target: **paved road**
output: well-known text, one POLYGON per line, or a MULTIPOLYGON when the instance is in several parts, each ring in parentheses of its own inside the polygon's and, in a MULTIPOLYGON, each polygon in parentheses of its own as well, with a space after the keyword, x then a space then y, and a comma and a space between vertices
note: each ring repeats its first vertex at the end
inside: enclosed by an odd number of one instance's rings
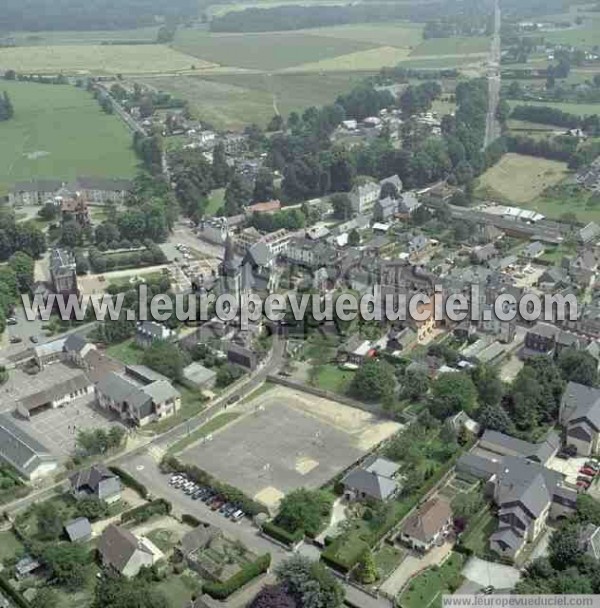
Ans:
POLYGON ((499 122, 496 117, 497 110, 500 97, 501 78, 500 71, 500 58, 501 54, 500 49, 501 45, 500 40, 500 29, 501 17, 499 5, 499 1, 495 0, 494 13, 494 32, 492 38, 488 71, 488 113, 486 119, 486 130, 484 144, 484 148, 488 146, 501 135, 501 130, 499 122))

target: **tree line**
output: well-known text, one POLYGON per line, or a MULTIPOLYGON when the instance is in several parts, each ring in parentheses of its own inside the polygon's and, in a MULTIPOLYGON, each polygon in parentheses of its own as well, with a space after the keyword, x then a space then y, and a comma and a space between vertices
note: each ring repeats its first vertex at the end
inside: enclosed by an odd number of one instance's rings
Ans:
POLYGON ((594 135, 600 131, 600 120, 598 114, 581 117, 581 116, 562 111, 561 109, 540 105, 519 105, 512 110, 511 117, 514 119, 522 120, 544 124, 554 125, 570 129, 579 128, 594 135))
POLYGON ((551 139, 542 139, 538 140, 530 137, 518 135, 508 135, 503 138, 508 151, 555 160, 568 163, 569 168, 575 170, 591 163, 600 153, 600 142, 590 141, 582 145, 577 138, 569 136, 558 136, 551 139))
POLYGON ((194 0, 176 0, 166 3, 159 0, 124 0, 117 2, 110 0, 96 0, 92 2, 84 0, 18 0, 5 0, 0 15, 0 31, 85 30, 120 30, 155 25, 157 16, 187 19, 197 17, 199 10, 199 3, 194 0))
MULTIPOLYGON (((486 27, 489 11, 485 5, 475 0, 464 0, 456 2, 440 0, 429 3, 384 4, 376 2, 343 6, 315 6, 291 5, 268 8, 250 8, 229 12, 222 16, 214 17, 210 23, 211 32, 250 32, 290 30, 355 23, 382 22, 398 20, 439 23, 441 19, 451 21, 453 31, 470 32, 479 32, 486 27)), ((429 33, 435 33, 437 27, 433 25, 429 27, 429 33)))

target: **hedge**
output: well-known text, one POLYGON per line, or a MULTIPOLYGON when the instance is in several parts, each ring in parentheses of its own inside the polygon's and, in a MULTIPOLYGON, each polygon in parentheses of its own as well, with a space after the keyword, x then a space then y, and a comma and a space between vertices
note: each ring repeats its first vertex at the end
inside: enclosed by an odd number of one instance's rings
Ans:
POLYGON ((303 539, 304 535, 304 530, 299 529, 292 533, 270 521, 263 524, 262 529, 264 533, 285 544, 290 546, 294 545, 303 539))
POLYGON ((13 588, 5 577, 0 573, 0 588, 4 593, 10 599, 20 608, 30 608, 30 604, 17 590, 13 588))
POLYGON ((149 493, 146 487, 128 473, 118 467, 114 466, 110 466, 109 470, 120 477, 121 481, 127 486, 133 489, 139 493, 142 498, 147 499, 149 495, 149 493))
POLYGON ((182 514, 181 519, 182 523, 195 527, 202 525, 202 522, 194 516, 190 514, 182 514))
POLYGON ((227 580, 221 583, 215 582, 208 582, 204 584, 202 590, 213 598, 220 600, 224 600, 236 591, 255 578, 268 571, 271 561, 271 555, 267 553, 251 563, 246 565, 236 574, 227 580))
POLYGON ((148 520, 155 515, 168 515, 171 511, 172 507, 171 503, 161 498, 137 507, 125 512, 121 516, 121 522, 133 521, 138 524, 148 520))
POLYGON ((231 485, 221 482, 205 471, 194 465, 187 465, 180 462, 176 457, 170 455, 164 457, 160 465, 162 472, 172 472, 176 471, 185 473, 192 481, 198 484, 210 487, 220 494, 228 501, 236 503, 249 515, 253 516, 261 512, 266 512, 267 510, 264 506, 248 497, 243 492, 231 485))

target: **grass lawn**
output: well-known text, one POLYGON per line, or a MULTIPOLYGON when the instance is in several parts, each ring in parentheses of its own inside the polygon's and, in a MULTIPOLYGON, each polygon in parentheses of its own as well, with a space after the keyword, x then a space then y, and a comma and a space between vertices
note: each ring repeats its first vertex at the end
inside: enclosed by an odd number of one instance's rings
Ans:
POLYGON ((69 181, 80 175, 100 177, 133 177, 137 163, 131 144, 132 140, 130 132, 118 117, 105 114, 90 94, 85 91, 69 85, 46 85, 22 82, 4 81, 0 84, 0 91, 5 91, 10 95, 15 111, 13 119, 0 123, 0 196, 17 181, 39 178, 54 178, 69 181))
POLYGON ((62 73, 75 75, 94 74, 98 75, 117 74, 137 74, 186 71, 194 68, 201 69, 214 66, 214 63, 180 52, 164 45, 94 45, 77 44, 71 45, 16 47, 0 48, 0 70, 13 69, 18 72, 31 73, 54 74, 62 73))
POLYGON ((452 37, 448 38, 431 38, 423 41, 411 54, 411 56, 432 56, 463 55, 477 53, 486 53, 490 50, 491 39, 487 37, 452 37))
POLYGON ((239 404, 245 403, 251 401, 265 393, 276 386, 272 383, 267 381, 261 385, 261 386, 244 397, 239 401, 239 404))
POLYGON ((142 364, 142 361, 144 350, 137 345, 134 338, 131 338, 120 343, 111 345, 107 349, 107 354, 115 359, 119 360, 126 365, 138 365, 142 364))
POLYGON ((319 367, 315 380, 315 386, 322 389, 342 394, 345 394, 348 390, 354 376, 355 371, 340 369, 336 364, 326 364, 319 367))
POLYGON ((452 113, 456 112, 456 103, 440 99, 438 99, 433 101, 432 106, 432 112, 434 112, 441 116, 452 113))
POLYGON ((583 222, 596 221, 600 221, 600 203, 595 202, 590 192, 574 184, 560 184, 552 188, 549 188, 526 206, 536 210, 552 218, 560 218, 565 212, 574 213, 578 221, 583 222))
POLYGON ((398 605, 403 608, 426 608, 442 606, 442 594, 449 593, 459 587, 462 578, 460 573, 466 556, 457 553, 452 553, 448 559, 442 566, 429 569, 416 577, 409 585, 406 591, 402 593, 398 601, 398 605))
POLYGON ((405 557, 405 552, 398 548, 397 547, 384 544, 381 549, 373 554, 374 559, 379 575, 379 580, 384 580, 398 567, 405 557))
POLYGON ((171 530, 158 528, 149 532, 145 536, 164 553, 170 552, 176 545, 178 541, 178 536, 171 530))
POLYGON ((180 608, 189 604, 193 596, 200 595, 202 581, 196 574, 190 571, 186 571, 182 574, 177 576, 171 575, 156 585, 155 589, 163 593, 166 598, 170 608, 180 608))
POLYGON ((168 452, 175 454, 182 451, 190 445, 204 437, 205 437, 223 427, 239 417, 240 413, 229 412, 217 415, 198 429, 177 442, 169 448, 168 452))
POLYGON ((268 71, 281 69, 296 65, 373 48, 376 44, 364 41, 329 37, 298 32, 275 32, 228 34, 215 33, 194 29, 179 29, 173 44, 174 49, 205 61, 221 65, 268 71))
POLYGON ((462 543, 473 551, 476 555, 485 555, 488 549, 489 536, 497 529, 497 520, 487 507, 471 521, 467 530, 463 534, 462 539, 462 543))
POLYGON ((480 177, 477 195, 486 196, 497 196, 504 200, 520 204, 532 201, 547 188, 560 182, 567 175, 567 167, 566 163, 513 153, 506 153, 498 163, 490 168, 480 177))
POLYGON ((207 216, 211 217, 215 216, 223 204, 225 191, 223 187, 218 189, 212 190, 209 196, 207 208, 205 212, 207 216))
POLYGON ((25 551, 25 547, 18 538, 12 531, 8 531, 4 532, 0 532, 0 562, 13 557, 25 551))

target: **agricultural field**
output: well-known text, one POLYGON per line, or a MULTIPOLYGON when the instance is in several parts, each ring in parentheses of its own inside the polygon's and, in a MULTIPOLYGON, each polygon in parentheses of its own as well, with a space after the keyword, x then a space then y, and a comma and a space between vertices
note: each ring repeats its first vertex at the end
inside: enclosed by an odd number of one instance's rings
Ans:
POLYGON ((399 22, 393 23, 355 24, 311 29, 302 31, 310 34, 368 42, 378 46, 392 46, 402 48, 410 48, 417 47, 422 41, 422 26, 411 22, 399 22))
POLYGON ((566 163, 512 153, 504 155, 498 163, 486 171, 479 179, 479 185, 476 195, 484 197, 489 196, 518 204, 522 204, 532 201, 546 189, 562 181, 567 174, 567 167, 566 163))
POLYGON ((265 71, 278 70, 298 65, 374 48, 374 44, 365 41, 329 37, 303 33, 276 32, 237 34, 215 34, 203 31, 190 29, 178 32, 173 45, 173 49, 205 61, 227 66, 265 71))
POLYGON ((163 45, 131 45, 65 44, 63 45, 18 47, 0 48, 0 72, 10 69, 26 73, 53 74, 61 73, 73 75, 82 74, 130 74, 175 72, 212 67, 214 64, 183 53, 163 45))
POLYGON ((393 66, 401 62, 409 56, 409 50, 390 46, 386 46, 359 51, 313 62, 299 65, 289 68, 288 71, 305 72, 325 72, 345 70, 350 71, 375 70, 385 66, 393 66))
POLYGON ((549 32, 542 32, 546 42, 567 45, 572 45, 581 48, 586 48, 590 49, 597 45, 600 37, 600 19, 589 20, 581 26, 556 30, 549 32))
POLYGON ((1 81, 0 91, 8 91, 15 109, 15 118, 0 124, 0 194, 7 191, 15 181, 37 178, 58 178, 67 181, 79 175, 103 177, 133 177, 137 161, 131 146, 131 133, 116 116, 103 113, 98 104, 88 92, 68 85, 47 85, 23 82, 1 81))
POLYGON ((450 38, 432 38, 425 40, 415 48, 411 54, 413 56, 445 56, 456 55, 485 54, 489 52, 491 39, 487 37, 454 37, 450 38))
POLYGON ((600 202, 597 197, 594 197, 591 192, 582 188, 575 184, 562 183, 550 188, 546 190, 537 198, 526 205, 551 218, 559 218, 566 213, 574 214, 576 219, 581 222, 587 222, 591 221, 600 222, 600 202))
POLYGON ((275 106, 280 113, 286 115, 292 111, 300 111, 312 105, 321 105, 333 102, 337 96, 349 90, 356 84, 368 76, 373 72, 332 72, 325 78, 316 73, 234 74, 217 74, 202 76, 155 77, 141 80, 141 82, 163 89, 188 100, 194 113, 218 128, 240 129, 250 122, 265 126, 275 113, 275 106))
POLYGON ((158 27, 148 27, 128 30, 68 31, 15 32, 0 36, 0 43, 10 43, 19 46, 30 46, 41 45, 45 46, 83 44, 89 45, 124 42, 133 42, 138 43, 155 41, 158 31, 158 27))

